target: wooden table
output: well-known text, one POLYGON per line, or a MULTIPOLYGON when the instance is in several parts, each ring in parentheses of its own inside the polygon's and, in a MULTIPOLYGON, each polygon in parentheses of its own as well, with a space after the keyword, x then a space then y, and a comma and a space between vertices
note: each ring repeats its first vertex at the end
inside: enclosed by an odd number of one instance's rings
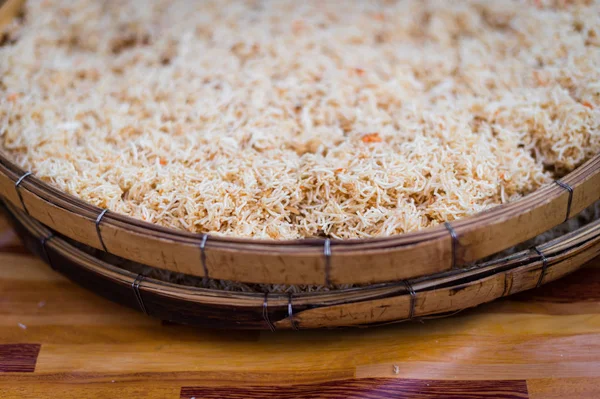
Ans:
POLYGON ((381 328, 318 331, 258 332, 204 330, 165 323, 102 299, 70 282, 24 250, 5 221, 0 216, 0 398, 262 398, 266 397, 289 398, 376 398, 600 398, 600 257, 585 268, 561 281, 444 319, 405 323, 381 328))

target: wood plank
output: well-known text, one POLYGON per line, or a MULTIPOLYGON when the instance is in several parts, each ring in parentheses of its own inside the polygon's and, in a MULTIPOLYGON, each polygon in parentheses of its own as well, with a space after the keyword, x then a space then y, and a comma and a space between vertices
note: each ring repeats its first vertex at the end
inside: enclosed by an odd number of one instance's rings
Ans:
POLYGON ((474 399, 497 398, 509 399, 528 398, 526 382, 521 380, 503 381, 444 381, 400 379, 359 379, 355 380, 336 381, 321 384, 297 385, 285 387, 275 386, 229 387, 182 387, 180 397, 182 399, 203 398, 207 399, 248 398, 298 399, 303 398, 370 398, 374 399, 393 398, 451 399, 468 397, 474 399))
POLYGON ((99 398, 113 399, 118 398, 178 398, 182 386, 202 385, 206 387, 215 386, 241 386, 262 381, 266 383, 283 385, 296 384, 316 384, 334 380, 349 379, 353 377, 351 372, 326 373, 306 371, 299 373, 276 372, 263 375, 258 374, 221 372, 187 372, 173 373, 166 372, 148 373, 84 373, 76 372, 53 374, 41 374, 37 373, 15 374, 10 379, 0 373, 0 398, 38 399, 49 397, 58 397, 62 399, 99 398))
POLYGON ((283 386, 297 384, 318 384, 330 381, 346 380, 353 378, 353 372, 349 370, 324 372, 305 369, 301 371, 271 370, 267 373, 258 373, 241 371, 234 373, 227 371, 187 371, 171 372, 167 371, 122 373, 112 372, 105 373, 72 371, 67 373, 42 373, 38 372, 32 373, 0 374, 0 387, 9 383, 15 386, 26 386, 34 383, 41 386, 46 385, 54 385, 62 381, 64 385, 72 384, 73 385, 86 384, 90 386, 113 382, 131 386, 158 383, 162 385, 171 385, 176 382, 178 388, 197 385, 204 386, 230 386, 234 385, 241 386, 271 385, 275 384, 283 386))
POLYGON ((21 372, 33 372, 35 369, 38 356, 40 349, 40 344, 0 344, 0 373, 21 372))
MULTIPOLYGON (((239 398, 263 397, 276 398, 299 398, 303 397, 320 398, 340 397, 349 398, 367 397, 372 398, 463 398, 467 395, 471 398, 527 398, 527 387, 525 381, 479 381, 475 382, 384 379, 342 380, 327 382, 296 385, 285 384, 274 386, 250 386, 220 387, 211 383, 201 386, 179 388, 178 383, 194 383, 195 375, 177 375, 163 373, 152 375, 75 375, 56 375, 39 378, 20 378, 9 388, 0 388, 3 398, 44 398, 50 392, 64 399, 87 397, 100 398, 131 397, 158 398, 239 398)), ((293 376, 289 381, 294 381, 293 376)))
POLYGON ((94 381, 83 379, 70 375, 62 375, 57 377, 51 382, 41 382, 36 379, 31 380, 26 383, 12 382, 10 384, 0 385, 0 398, 5 399, 44 399, 49 398, 72 399, 90 398, 97 399, 133 398, 157 399, 178 398, 180 387, 176 381, 163 382, 158 379, 135 382, 124 382, 118 376, 108 380, 94 381))

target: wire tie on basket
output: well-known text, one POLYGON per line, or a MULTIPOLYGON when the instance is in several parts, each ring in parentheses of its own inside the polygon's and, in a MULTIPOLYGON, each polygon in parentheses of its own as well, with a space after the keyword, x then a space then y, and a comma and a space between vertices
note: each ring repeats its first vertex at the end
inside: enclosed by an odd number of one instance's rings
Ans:
POLYGON ((458 241, 458 237, 455 231, 449 222, 445 222, 444 224, 446 228, 450 234, 452 242, 452 269, 456 269, 456 256, 458 241))
POLYGON ((547 259, 545 255, 536 247, 533 247, 534 251, 539 255, 542 261, 542 268, 536 287, 537 288, 541 286, 546 273, 547 267, 547 259))
POLYGON ((413 319, 415 310, 416 302, 416 293, 411 285, 408 280, 405 280, 404 283, 408 292, 410 296, 410 306, 409 319, 413 319))
POLYGON ((201 263, 203 268, 204 274, 204 278, 207 279, 209 278, 209 275, 207 266, 205 249, 206 243, 208 239, 208 234, 203 234, 202 239, 200 244, 201 258, 201 263))
POLYGON ((556 180, 555 183, 560 187, 568 191, 569 193, 567 209, 565 220, 565 222, 569 219, 571 211, 571 207, 573 195, 573 188, 568 184, 560 180, 556 180))
POLYGON ((23 209, 27 215, 30 215, 28 210, 25 204, 20 190, 20 186, 23 181, 29 176, 32 175, 32 172, 27 172, 21 176, 15 183, 15 188, 23 209))
POLYGON ((104 252, 108 253, 108 251, 101 234, 100 225, 101 222, 103 218, 108 211, 108 209, 104 209, 98 216, 95 222, 95 225, 98 238, 104 252))
POLYGON ((291 327, 295 330, 299 330, 294 320, 293 312, 292 299, 292 293, 289 293, 288 300, 288 318, 290 319, 291 327))
POLYGON ((51 240, 54 236, 54 235, 51 231, 48 235, 41 240, 41 244, 44 257, 47 262, 51 268, 51 269, 56 270, 52 262, 47 249, 46 246, 47 242, 51 240))
POLYGON ((137 301, 140 308, 144 314, 148 315, 147 311, 145 306, 140 292, 139 287, 145 276, 141 274, 138 274, 132 284, 132 288, 137 301))
POLYGON ((275 332, 276 329, 272 322, 270 321, 268 313, 268 293, 266 293, 265 292, 262 312, 263 318, 267 324, 271 332, 275 332))
POLYGON ((329 238, 327 238, 324 242, 324 246, 325 268, 325 286, 328 287, 330 286, 330 280, 331 258, 331 243, 329 238))

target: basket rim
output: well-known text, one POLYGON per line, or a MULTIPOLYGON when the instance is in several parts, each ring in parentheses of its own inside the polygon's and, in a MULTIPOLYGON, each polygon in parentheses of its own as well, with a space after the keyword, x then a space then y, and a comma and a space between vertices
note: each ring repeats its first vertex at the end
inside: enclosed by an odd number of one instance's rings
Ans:
MULTIPOLYGON (((503 257, 472 265, 468 267, 435 273, 430 275, 399 281, 372 284, 368 286, 345 288, 325 291, 302 292, 293 294, 295 298, 315 298, 328 297, 361 291, 366 292, 373 290, 388 289, 394 287, 404 287, 404 282, 409 280, 416 290, 426 289, 432 286, 431 282, 461 279, 474 274, 484 274, 491 270, 501 270, 507 268, 520 266, 539 261, 542 255, 536 251, 542 252, 543 256, 552 257, 571 250, 597 237, 600 241, 600 219, 594 219, 588 223, 544 243, 508 255, 503 257)), ((89 260, 112 271, 117 271, 121 274, 136 277, 136 273, 110 263, 73 245, 51 229, 30 217, 13 205, 0 200, 0 208, 5 207, 13 217, 33 234, 37 233, 38 238, 52 236, 53 245, 58 242, 63 249, 83 259, 89 260)), ((146 281, 165 286, 207 294, 225 294, 233 297, 256 298, 263 297, 265 293, 257 292, 233 291, 199 287, 175 283, 149 277, 145 277, 146 281)), ((269 294, 269 298, 287 300, 289 293, 274 292, 269 294)))
MULTIPOLYGON (((103 224, 118 223, 125 223, 132 227, 169 235, 174 239, 191 240, 200 241, 205 234, 210 236, 210 241, 255 246, 289 246, 322 247, 324 240, 329 240, 332 246, 356 246, 362 244, 380 243, 384 244, 407 245, 420 242, 426 239, 448 234, 447 228, 442 224, 421 229, 421 230, 381 237, 341 239, 331 238, 305 238, 285 240, 276 240, 227 236, 212 233, 196 233, 174 228, 162 226, 112 211, 108 211, 102 220, 103 224)), ((528 211, 530 205, 536 206, 539 200, 554 199, 564 194, 562 186, 557 190, 555 186, 557 181, 572 187, 581 181, 588 169, 592 172, 590 176, 600 175, 600 152, 583 164, 565 176, 530 193, 515 201, 497 205, 484 211, 449 222, 454 229, 470 225, 476 222, 487 222, 491 224, 519 212, 523 208, 528 211)), ((91 204, 73 195, 63 191, 38 178, 32 173, 23 169, 12 161, 2 148, 0 151, 0 173, 10 178, 6 172, 11 172, 19 178, 12 180, 16 183, 18 179, 27 174, 27 179, 22 181, 20 188, 37 188, 48 195, 53 205, 61 206, 51 199, 61 199, 72 204, 84 212, 88 211, 97 215, 101 214, 105 209, 91 204)), ((584 208, 590 205, 593 201, 585 204, 584 208)))
MULTIPOLYGON (((367 302, 400 296, 420 295, 446 288, 459 291, 470 285, 478 283, 488 278, 518 270, 534 268, 537 273, 537 267, 541 265, 542 269, 538 286, 555 279, 551 276, 543 282, 545 262, 551 268, 573 257, 579 252, 586 250, 600 242, 600 218, 538 246, 468 268, 446 272, 405 281, 324 292, 312 292, 293 294, 295 305, 302 309, 298 314, 302 314, 303 310, 314 308, 324 308, 342 304, 367 302), (410 294, 409 288, 415 291, 410 294)), ((229 291, 183 285, 156 279, 146 276, 137 288, 146 293, 152 292, 183 299, 194 303, 201 302, 207 306, 223 306, 224 303, 237 308, 260 308, 267 296, 262 293, 229 291)), ((112 276, 113 284, 121 283, 127 286, 132 286, 139 275, 103 260, 76 247, 59 236, 53 236, 48 244, 55 251, 77 262, 79 268, 86 268, 112 276)), ((3 203, 11 217, 32 236, 40 242, 53 231, 9 203, 3 203)), ((284 293, 268 293, 269 306, 275 310, 286 309, 291 295, 284 293)), ((285 323, 291 323, 288 316, 275 322, 287 329, 285 323)), ((528 287, 520 288, 512 292, 512 282, 507 294, 518 292, 528 287)))
POLYGON ((312 239, 288 241, 270 241, 199 234, 163 227, 112 212, 108 212, 59 190, 17 166, 0 150, 0 193, 16 206, 28 212, 33 198, 40 204, 35 216, 38 220, 72 239, 142 264, 189 274, 251 283, 316 284, 362 284, 407 279, 462 267, 528 239, 561 223, 600 198, 600 153, 556 183, 549 184, 516 201, 498 206, 472 216, 415 232, 371 239, 334 240, 312 239), (50 215, 57 210, 77 218, 77 224, 87 224, 88 236, 81 236, 73 229, 65 231, 61 221, 50 215), (105 229, 121 230, 127 236, 120 253, 114 249, 115 241, 106 247, 103 233, 105 229), (517 227, 522 220, 528 220, 532 227, 513 232, 503 231, 509 226, 517 227), (211 261, 212 272, 210 276, 205 261, 205 253, 227 256, 211 261), (188 255, 183 261, 168 263, 165 252, 173 258, 186 250, 188 255), (151 260, 144 252, 160 251, 161 260, 155 255, 151 260), (397 268, 405 262, 411 264, 410 268, 397 268), (38 219, 48 214, 49 220, 38 219), (255 261, 246 262, 253 255, 255 261), (180 270, 182 262, 187 269, 180 270), (95 234, 90 232, 95 225, 95 234))

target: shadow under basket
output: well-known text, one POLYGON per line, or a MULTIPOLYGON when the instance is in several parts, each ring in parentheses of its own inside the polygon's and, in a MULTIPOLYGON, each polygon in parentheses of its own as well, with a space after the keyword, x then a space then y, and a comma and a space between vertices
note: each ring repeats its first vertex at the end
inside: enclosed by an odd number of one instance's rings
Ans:
MULTIPOLYGON (((565 276, 600 254, 600 219, 596 219, 553 240, 519 252, 467 267, 398 282, 365 285, 342 289, 295 293, 269 292, 242 292, 205 288, 168 282, 116 266, 115 257, 92 249, 87 249, 41 224, 5 200, 2 205, 27 247, 40 256, 54 269, 85 288, 113 301, 139 310, 151 316, 174 322, 214 328, 237 329, 301 329, 355 326, 360 327, 379 325, 415 319, 424 319, 450 315, 465 309, 538 286, 565 276)), ((146 266, 145 271, 154 269, 146 266)))

